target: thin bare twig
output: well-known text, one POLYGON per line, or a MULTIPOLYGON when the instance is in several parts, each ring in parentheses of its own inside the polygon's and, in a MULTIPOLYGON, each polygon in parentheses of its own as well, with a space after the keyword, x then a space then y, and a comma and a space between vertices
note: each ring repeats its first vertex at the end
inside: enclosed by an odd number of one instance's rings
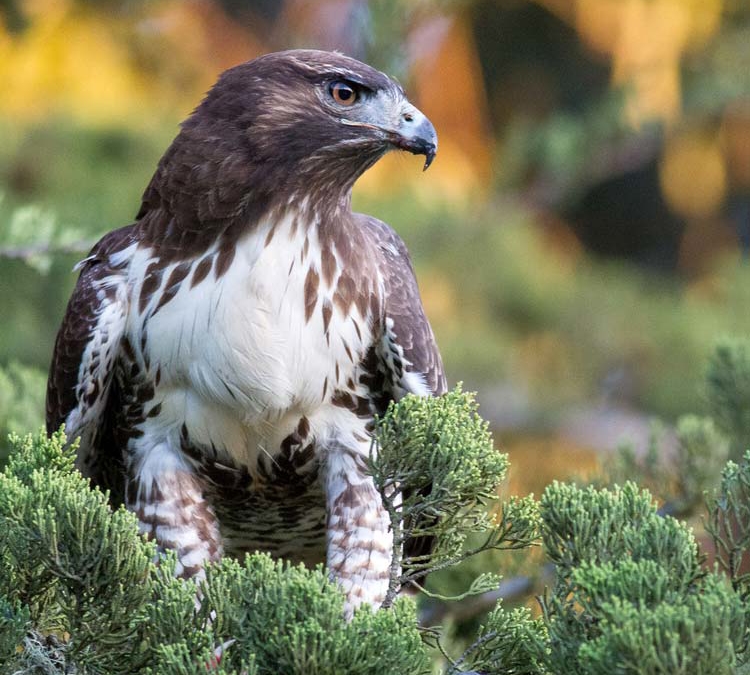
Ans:
POLYGON ((43 243, 16 247, 0 247, 0 258, 11 259, 28 260, 34 257, 42 255, 56 255, 78 253, 85 253, 89 251, 95 242, 88 240, 81 240, 64 244, 43 243))
POLYGON ((427 604, 420 614, 419 620, 422 625, 433 625, 443 622, 447 616, 456 621, 466 621, 493 609, 499 601, 511 602, 528 596, 534 586, 534 582, 532 578, 522 575, 502 581, 496 589, 481 594, 468 597, 462 600, 450 602, 438 602, 427 604))

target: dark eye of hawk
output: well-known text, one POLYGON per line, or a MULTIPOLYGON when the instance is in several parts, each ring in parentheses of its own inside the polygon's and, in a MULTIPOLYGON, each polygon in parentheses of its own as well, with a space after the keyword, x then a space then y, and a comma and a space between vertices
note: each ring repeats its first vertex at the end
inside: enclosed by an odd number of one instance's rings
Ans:
POLYGON ((348 107, 353 105, 359 99, 359 93, 355 85, 345 81, 339 80, 330 83, 328 87, 329 93, 333 100, 340 105, 348 107))

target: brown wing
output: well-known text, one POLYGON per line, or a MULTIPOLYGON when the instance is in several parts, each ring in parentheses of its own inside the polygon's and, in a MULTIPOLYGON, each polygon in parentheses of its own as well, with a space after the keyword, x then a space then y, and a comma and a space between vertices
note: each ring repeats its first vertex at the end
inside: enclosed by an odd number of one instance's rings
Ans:
POLYGON ((397 368, 401 359, 400 385, 404 392, 426 395, 440 395, 445 393, 447 386, 441 357, 430 325, 425 315, 409 253, 404 243, 396 232, 386 224, 376 219, 362 216, 362 220, 377 242, 382 256, 380 266, 385 285, 385 301, 386 339, 394 351, 397 368))
MULTIPOLYGON (((363 218, 364 224, 376 239, 382 254, 381 271, 385 284, 385 302, 386 340, 392 353, 386 360, 391 361, 400 357, 403 361, 400 370, 396 362, 396 370, 400 372, 400 387, 402 391, 422 395, 440 395, 446 392, 447 386, 441 358, 431 327, 425 315, 409 253, 403 241, 389 226, 373 218, 363 218)), ((403 551, 405 559, 428 555, 434 547, 434 537, 413 537, 406 540, 403 551)), ((426 486, 422 491, 429 492, 431 486, 426 486)))
POLYGON ((106 427, 106 410, 113 378, 113 365, 117 356, 128 313, 127 290, 127 261, 111 264, 110 254, 124 249, 133 242, 131 226, 109 233, 93 248, 89 256, 79 264, 80 274, 56 339, 48 381, 46 407, 47 433, 52 433, 64 422, 69 440, 80 437, 79 468, 87 475, 92 475, 92 468, 106 427))

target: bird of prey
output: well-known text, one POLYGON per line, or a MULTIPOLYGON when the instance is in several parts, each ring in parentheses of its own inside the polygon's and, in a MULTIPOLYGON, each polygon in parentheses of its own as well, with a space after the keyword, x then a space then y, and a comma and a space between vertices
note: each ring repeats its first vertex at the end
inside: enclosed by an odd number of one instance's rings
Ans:
POLYGON ((375 416, 406 393, 440 395, 446 387, 439 351, 423 309, 408 252, 401 238, 385 223, 351 210, 351 188, 359 176, 392 148, 425 155, 427 168, 435 156, 438 141, 433 125, 406 97, 401 86, 381 72, 338 53, 298 50, 267 54, 226 71, 187 120, 157 166, 134 223, 105 235, 79 265, 80 275, 57 337, 48 384, 47 426, 50 433, 65 423, 69 438, 79 438, 78 469, 137 515, 142 532, 178 555, 177 573, 185 577, 201 575, 205 562, 258 550, 309 564, 323 562, 345 591, 347 613, 363 603, 379 606, 387 590, 392 543, 388 517, 365 466, 375 416))

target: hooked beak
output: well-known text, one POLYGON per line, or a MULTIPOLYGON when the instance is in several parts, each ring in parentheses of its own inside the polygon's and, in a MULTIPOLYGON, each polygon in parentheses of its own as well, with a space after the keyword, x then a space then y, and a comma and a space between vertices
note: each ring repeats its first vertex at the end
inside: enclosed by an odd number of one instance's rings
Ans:
POLYGON ((435 158, 437 150, 437 136, 435 128, 427 117, 415 107, 407 102, 405 106, 400 110, 399 121, 393 128, 370 122, 341 119, 341 123, 351 126, 363 127, 377 132, 384 135, 386 141, 396 148, 416 154, 423 154, 426 158, 423 170, 427 170, 435 158))
POLYGON ((435 158, 437 150, 437 136, 435 128, 427 117, 415 107, 409 104, 402 114, 398 129, 389 133, 389 141, 397 148, 416 154, 422 154, 426 158, 423 170, 427 170, 435 158))

